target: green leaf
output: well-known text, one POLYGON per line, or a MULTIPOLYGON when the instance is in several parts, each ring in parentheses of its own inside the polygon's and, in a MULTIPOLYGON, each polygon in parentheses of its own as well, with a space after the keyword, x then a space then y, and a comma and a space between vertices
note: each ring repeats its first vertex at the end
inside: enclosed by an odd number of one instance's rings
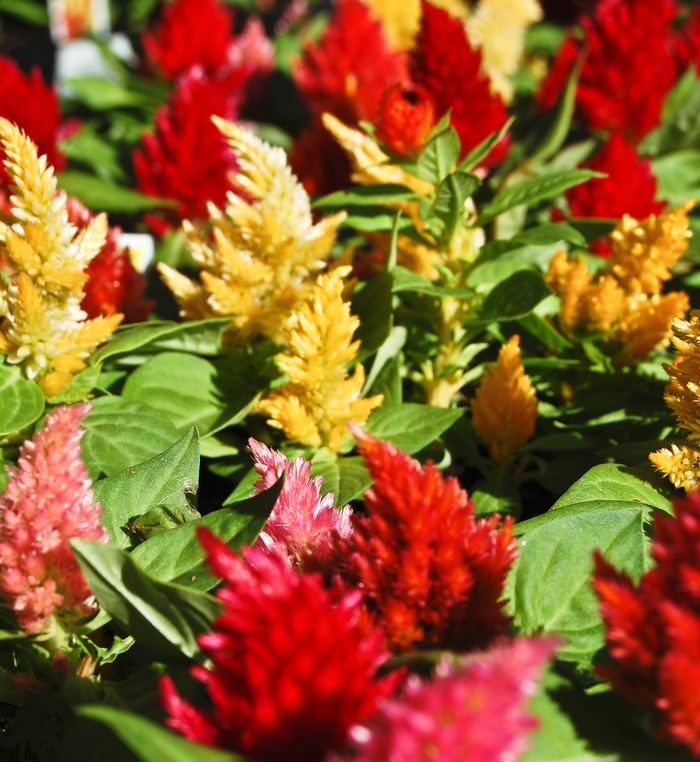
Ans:
POLYGON ((374 206, 416 200, 420 199, 417 193, 404 186, 396 184, 379 184, 368 186, 361 186, 347 190, 335 192, 317 199, 313 204, 313 208, 332 208, 345 209, 349 206, 361 206, 365 205, 374 206))
POLYGON ((521 232, 514 236, 512 241, 521 244, 547 245, 562 241, 566 241, 578 246, 585 246, 586 240, 580 231, 566 223, 545 223, 521 232))
POLYGON ((481 321, 490 322, 508 320, 525 317, 545 298, 551 294, 551 290, 540 273, 529 269, 518 271, 496 285, 487 296, 483 303, 479 317, 481 321))
POLYGON ((86 124, 82 129, 60 141, 60 148, 62 152, 68 159, 89 167, 94 174, 108 182, 119 182, 126 183, 129 179, 127 174, 119 163, 118 149, 116 145, 97 135, 95 130, 86 124))
POLYGON ((672 514, 671 500, 674 492, 663 479, 654 474, 615 463, 597 465, 591 469, 568 490, 554 505, 551 509, 558 509, 569 505, 601 500, 611 500, 628 501, 648 506, 672 514))
POLYGON ((90 365, 83 370, 75 374, 70 381, 61 392, 48 398, 47 401, 51 405, 64 404, 68 405, 88 399, 91 392, 97 384, 101 373, 101 366, 97 365, 90 365))
POLYGON ((450 173, 439 185, 436 196, 428 212, 428 218, 437 217, 443 222, 447 229, 450 238, 464 215, 464 203, 467 198, 471 197, 481 184, 481 180, 476 175, 461 171, 456 171, 450 173))
POLYGON ((416 403, 404 403, 393 407, 383 406, 374 411, 368 420, 365 428, 367 432, 380 439, 388 441, 409 454, 414 454, 432 443, 464 414, 464 408, 454 408, 444 409, 416 403))
POLYGON ((115 213, 133 214, 157 208, 172 206, 172 201, 144 195, 134 190, 125 187, 112 184, 91 174, 73 170, 68 170, 57 175, 58 187, 66 191, 68 195, 78 198, 82 203, 95 212, 104 211, 115 213))
POLYGON ((103 723, 109 727, 119 739, 123 743, 143 762, 244 762, 245 758, 239 755, 196 744, 169 730, 138 715, 113 707, 97 705, 85 705, 75 709, 78 715, 103 723))
POLYGON ((358 359, 362 361, 378 350, 389 336, 393 324, 392 295, 393 277, 387 272, 383 271, 374 277, 358 292, 353 295, 351 302, 352 313, 360 318, 360 325, 352 338, 361 342, 358 359))
POLYGON ((373 384, 385 365, 391 360, 396 358, 406 342, 407 334, 406 328, 402 326, 394 326, 382 345, 377 351, 375 358, 366 380, 365 385, 362 391, 362 396, 366 396, 372 388, 373 384))
POLYGON ((189 588, 206 591, 215 586, 218 581, 210 572, 205 562, 205 554, 197 538, 197 527, 206 527, 230 547, 235 550, 252 545, 265 524, 278 498, 284 483, 284 478, 280 478, 276 484, 252 497, 189 522, 167 532, 154 535, 133 550, 131 556, 142 570, 159 580, 181 584, 189 588))
POLYGON ((30 0, 0 0, 0 13, 4 13, 13 16, 23 22, 34 25, 43 27, 47 27, 49 22, 48 11, 46 5, 41 3, 30 0))
POLYGON ((197 431, 193 427, 184 437, 162 453, 151 459, 95 483, 93 487, 96 499, 101 503, 103 510, 102 521, 115 547, 126 548, 133 546, 131 535, 125 528, 130 522, 154 508, 162 506, 182 512, 191 512, 188 496, 196 495, 199 479, 199 448, 197 431))
POLYGON ((440 297, 448 296, 457 298, 468 299, 473 298, 474 293, 471 289, 443 287, 435 284, 428 280, 399 265, 392 269, 391 274, 394 280, 393 289, 394 293, 405 291, 410 291, 427 294, 431 296, 440 297))
POLYGON ((133 91, 120 84, 101 77, 84 76, 72 78, 68 81, 71 97, 79 101, 94 111, 106 111, 123 107, 141 107, 148 108, 154 105, 151 99, 133 91))
POLYGON ((539 315, 533 312, 518 320, 519 325, 541 342, 544 346, 559 352, 573 348, 574 345, 553 327, 549 322, 539 315))
POLYGON ((577 169, 568 171, 554 172, 536 178, 523 181, 508 187, 499 193, 487 204, 483 208, 474 226, 481 226, 485 225, 499 215, 512 208, 524 204, 531 206, 540 201, 554 197, 568 189, 595 177, 604 177, 603 174, 589 170, 577 169))
POLYGON ((681 81, 678 86, 683 88, 684 92, 680 98, 673 97, 675 105, 657 128, 646 135, 640 144, 638 149, 643 155, 655 156, 687 148, 696 148, 700 141, 700 80, 693 74, 693 81, 681 81))
POLYGON ((591 586, 594 550, 598 548, 614 566, 627 572, 637 579, 649 567, 648 542, 644 527, 649 518, 650 509, 645 505, 626 500, 595 500, 568 505, 516 525, 516 534, 520 536, 518 557, 509 575, 507 589, 508 609, 515 619, 515 625, 523 634, 554 633, 564 636, 566 642, 558 654, 560 659, 577 663, 581 669, 590 670, 592 657, 604 644, 604 632, 597 599, 591 586))
POLYGON ((254 394, 233 395, 223 382, 217 369, 211 362, 193 355, 176 352, 161 352, 135 370, 126 381, 122 393, 124 398, 144 402, 160 412, 171 421, 181 434, 196 425, 202 435, 219 429, 242 409, 251 404, 254 394))
POLYGON ((129 400, 121 397, 107 396, 92 400, 92 410, 81 426, 85 432, 81 442, 82 455, 91 479, 96 480, 102 474, 110 476, 151 458, 163 452, 181 437, 176 428, 158 411, 148 405, 136 400, 129 400))
POLYGON ((417 176, 430 182, 437 186, 452 170, 459 156, 461 148, 458 134, 452 126, 448 129, 433 137, 421 151, 416 162, 416 172, 417 176))
POLYGON ((543 162, 557 153, 564 143, 569 133, 576 103, 576 93, 581 64, 577 62, 570 74, 565 87, 560 95, 554 120, 548 132, 532 156, 532 162, 543 162))
POLYGON ((346 208, 348 215, 342 226, 350 227, 363 232, 374 232, 381 231, 390 232, 396 227, 401 231, 413 228, 413 222, 407 217, 401 217, 397 223, 396 212, 385 207, 350 207, 346 208))
POLYGON ((689 199, 700 197, 700 151, 693 149, 685 149, 655 158, 652 162, 653 172, 658 184, 657 197, 668 199, 669 205, 680 206, 689 199))
POLYGON ((336 508, 341 508, 351 501, 358 498, 371 486, 372 481, 361 457, 351 457, 337 458, 333 457, 314 459, 311 471, 311 477, 321 476, 324 480, 321 489, 321 494, 333 493, 336 508))
POLYGON ((99 604, 127 634, 133 636, 140 645, 153 651, 159 659, 200 658, 201 654, 197 641, 197 636, 211 630, 211 623, 221 612, 221 606, 217 600, 200 592, 170 583, 161 582, 142 571, 131 556, 124 551, 98 542, 77 539, 70 541, 73 551, 88 584, 99 604))
POLYGON ((593 241, 612 232, 618 221, 611 219, 576 218, 569 220, 569 224, 583 235, 588 243, 593 241))
POLYGON ((522 508, 521 499, 518 491, 512 480, 501 477, 495 477, 479 483, 468 493, 474 504, 474 511, 477 515, 498 513, 504 515, 520 516, 522 508))
POLYGON ((38 420, 44 411, 45 401, 43 393, 36 382, 25 379, 17 366, 0 365, 0 427, 0 435, 10 434, 19 431, 38 420))
POLYGON ((458 170, 466 172, 470 172, 482 162, 499 142, 511 127, 515 117, 511 117, 501 129, 491 134, 479 144, 471 151, 467 155, 458 166, 458 170))

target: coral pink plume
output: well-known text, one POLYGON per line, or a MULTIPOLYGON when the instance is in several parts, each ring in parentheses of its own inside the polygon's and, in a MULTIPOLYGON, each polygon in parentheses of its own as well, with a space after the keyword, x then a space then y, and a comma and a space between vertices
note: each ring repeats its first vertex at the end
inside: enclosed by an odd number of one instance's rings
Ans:
POLYGON ((54 614, 69 625, 96 612, 94 600, 70 548, 69 541, 76 538, 107 542, 107 535, 101 523, 101 506, 95 502, 90 480, 81 458, 80 441, 82 434, 79 425, 89 412, 90 404, 79 404, 68 407, 59 407, 48 416, 43 429, 22 445, 17 468, 7 468, 10 476, 5 493, 0 496, 0 594, 5 605, 13 610, 21 627, 28 633, 39 633, 50 628, 49 618, 54 614))

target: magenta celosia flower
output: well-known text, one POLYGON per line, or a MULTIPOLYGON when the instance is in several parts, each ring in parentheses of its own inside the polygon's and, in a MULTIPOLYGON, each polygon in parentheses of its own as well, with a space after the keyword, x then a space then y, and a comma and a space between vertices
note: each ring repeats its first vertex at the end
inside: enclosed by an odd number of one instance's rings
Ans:
POLYGON ((21 627, 30 634, 50 630, 50 618, 53 614, 69 625, 96 612, 96 604, 70 548, 69 541, 76 538, 107 542, 107 535, 101 523, 101 506, 95 501, 86 469, 81 459, 80 442, 82 434, 79 425, 91 409, 88 403, 61 407, 47 417, 44 427, 21 446, 18 467, 8 467, 10 477, 5 493, 0 496, 0 594, 4 605, 13 610, 21 627))
POLYGON ((410 678, 400 699, 387 699, 380 703, 379 711, 363 726, 356 726, 351 732, 355 747, 353 756, 342 758, 360 762, 427 762, 431 760, 445 760, 451 762, 491 762, 517 759, 527 746, 527 735, 537 724, 535 718, 526 712, 526 704, 535 691, 538 680, 557 643, 554 639, 532 639, 520 638, 469 658, 461 668, 454 668, 449 661, 442 662, 434 679, 426 683, 415 675, 410 678))
POLYGON ((180 697, 169 677, 161 681, 163 704, 169 716, 165 723, 194 741, 243 753, 260 760, 285 760, 289 762, 315 762, 345 743, 350 726, 365 720, 375 710, 376 702, 395 688, 397 677, 391 676, 375 680, 375 672, 386 656, 381 646, 381 635, 377 631, 367 636, 359 625, 360 593, 344 594, 325 589, 319 574, 298 575, 281 556, 253 548, 242 559, 204 528, 199 529, 199 538, 208 555, 209 567, 225 582, 217 594, 224 606, 224 612, 214 623, 214 632, 199 637, 199 643, 213 667, 195 666, 191 674, 206 685, 212 706, 210 714, 189 704, 180 697))
POLYGON ((255 469, 262 478, 255 483, 256 493, 269 488, 286 472, 285 482, 271 515, 255 545, 269 552, 278 552, 289 559, 292 564, 301 565, 312 553, 317 562, 330 547, 333 530, 342 538, 348 537, 352 531, 350 520, 352 509, 348 506, 336 511, 332 492, 321 497, 322 477, 310 478, 311 463, 300 457, 291 462, 282 454, 251 438, 248 443, 255 460, 255 469))

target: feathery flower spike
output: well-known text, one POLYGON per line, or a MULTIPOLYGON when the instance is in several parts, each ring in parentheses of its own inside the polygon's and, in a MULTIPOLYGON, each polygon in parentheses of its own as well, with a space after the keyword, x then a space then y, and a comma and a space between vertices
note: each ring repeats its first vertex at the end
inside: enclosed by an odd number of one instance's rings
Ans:
POLYGON ((359 624, 361 594, 325 590, 318 574, 298 575, 280 555, 267 553, 258 548, 249 550, 243 560, 205 529, 200 529, 199 538, 207 553, 210 569, 225 580, 217 595, 225 611, 214 623, 214 632, 199 637, 200 646, 213 663, 211 668, 195 666, 191 674, 206 685, 213 708, 210 715, 181 699, 169 678, 163 678, 161 685, 163 703, 168 714, 167 725, 194 741, 242 753, 262 761, 284 759, 290 762, 321 762, 328 751, 341 747, 351 726, 366 719, 374 710, 378 699, 385 697, 397 684, 393 675, 375 681, 374 674, 385 658, 379 631, 366 635, 359 624))
POLYGON ((8 467, 9 479, 5 493, 0 496, 0 595, 4 605, 13 610, 21 627, 29 634, 52 634, 52 616, 67 630, 95 612, 96 604, 70 548, 69 541, 78 538, 107 543, 108 539, 101 522, 102 507, 95 501, 86 469, 81 459, 80 442, 82 435, 79 425, 91 409, 88 403, 56 408, 47 418, 43 428, 21 446, 18 468, 8 467))
POLYGON ((284 150, 269 146, 240 125, 215 118, 214 122, 227 139, 237 158, 239 169, 234 181, 245 198, 229 193, 225 211, 209 203, 209 212, 213 233, 198 230, 189 220, 184 226, 194 260, 201 269, 201 283, 196 283, 164 264, 158 266, 159 272, 179 303, 182 316, 191 319, 218 316, 235 316, 231 327, 240 341, 262 333, 276 340, 280 338, 280 326, 307 292, 315 276, 325 265, 339 225, 346 216, 341 212, 314 224, 308 196, 289 168, 284 150))
POLYGON ((512 458, 513 454, 531 438, 535 430, 538 404, 532 384, 523 367, 518 335, 514 335, 500 349, 496 365, 487 368, 472 404, 473 425, 478 436, 489 446, 491 458, 498 463, 506 462, 512 458))
POLYGON ((350 314, 350 304, 343 299, 344 278, 350 271, 350 267, 339 267, 328 273, 320 276, 305 299, 292 313, 282 328, 282 341, 291 351, 277 355, 277 366, 291 379, 260 402, 255 411, 269 416, 268 424, 283 431, 289 440, 316 447, 324 445, 335 452, 339 450, 347 422, 364 423, 373 409, 382 403, 383 395, 359 398, 365 379, 363 366, 358 362, 351 377, 345 365, 355 360, 360 342, 351 340, 360 320, 350 314))
POLYGON ((256 494, 270 487, 286 473, 285 482, 274 508, 264 528, 254 546, 269 552, 277 552, 289 560, 292 565, 303 566, 313 557, 314 562, 322 561, 331 546, 331 536, 334 531, 342 538, 348 537, 352 530, 350 519, 353 510, 348 505, 339 510, 334 507, 334 496, 332 492, 321 497, 322 477, 310 478, 311 463, 300 457, 291 462, 281 453, 271 449, 251 437, 248 443, 255 460, 255 469, 261 478, 254 485, 256 494))
POLYGON ((492 762, 518 759, 528 745, 528 735, 537 725, 536 718, 527 713, 527 703, 532 698, 545 665, 557 644, 554 639, 532 639, 520 638, 466 658, 460 666, 453 666, 448 659, 440 663, 432 680, 426 681, 414 675, 409 678, 400 698, 387 699, 379 703, 378 711, 365 723, 352 730, 354 754, 342 757, 331 756, 331 762, 349 761, 358 762, 426 762, 437 759, 452 762, 492 762))
POLYGON ((22 131, 0 117, 0 139, 7 155, 5 166, 12 182, 12 224, 0 223, 0 255, 15 272, 8 284, 0 280, 0 353, 6 354, 8 363, 21 364, 28 377, 37 379, 45 394, 50 397, 61 391, 77 371, 85 367, 83 360, 113 333, 123 316, 119 314, 88 320, 80 305, 87 276, 83 271, 104 245, 108 227, 105 215, 98 215, 80 232, 69 222, 65 194, 57 192, 54 174, 45 157, 39 157, 37 148, 22 131))
POLYGON ((373 481, 373 487, 365 493, 367 516, 352 515, 353 532, 347 539, 337 539, 334 563, 341 581, 350 589, 361 588, 370 621, 379 623, 383 627, 388 647, 395 652, 424 648, 442 648, 462 651, 484 647, 507 630, 510 620, 499 601, 504 588, 506 575, 516 555, 511 519, 507 518, 501 527, 497 516, 484 520, 475 519, 472 504, 454 477, 445 478, 432 463, 423 466, 390 444, 375 439, 357 427, 350 425, 373 481))
POLYGON ((700 493, 694 490, 684 499, 674 501, 674 517, 656 511, 654 515, 654 538, 651 551, 656 566, 643 575, 636 586, 626 573, 615 570, 598 552, 595 560, 594 587, 600 600, 602 617, 606 627, 606 641, 613 664, 598 668, 599 674, 636 705, 655 710, 656 732, 663 740, 687 746, 695 756, 700 755, 700 704, 697 687, 700 676, 700 584, 700 493))

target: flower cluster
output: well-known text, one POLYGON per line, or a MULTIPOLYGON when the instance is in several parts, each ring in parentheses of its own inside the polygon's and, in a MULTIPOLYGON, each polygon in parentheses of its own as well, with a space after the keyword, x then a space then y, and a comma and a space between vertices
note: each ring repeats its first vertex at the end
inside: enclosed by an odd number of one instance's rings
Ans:
POLYGON ((365 495, 367 516, 353 515, 353 534, 337 542, 336 563, 341 579, 349 589, 360 587, 371 619, 383 627, 388 646, 392 651, 401 652, 419 648, 448 648, 462 651, 484 647, 507 630, 509 621, 499 600, 505 584, 505 577, 515 557, 511 520, 507 519, 500 528, 498 516, 483 521, 475 519, 471 502, 454 477, 445 478, 430 462, 425 468, 390 444, 380 442, 353 426, 353 430, 373 481, 373 486, 365 495))
POLYGON ((343 212, 314 224, 308 196, 290 170, 283 150, 271 147, 238 124, 217 119, 215 123, 228 140, 240 166, 235 180, 243 195, 229 194, 224 212, 211 202, 209 208, 213 237, 205 230, 199 230, 190 222, 185 222, 185 230, 195 263, 202 268, 201 283, 196 283, 165 264, 158 265, 159 272, 179 303, 182 316, 190 319, 217 316, 235 316, 232 327, 241 339, 262 333, 275 338, 279 337, 281 324, 306 292, 313 277, 325 266, 338 226, 345 216, 343 212))
POLYGON ((352 342, 352 337, 359 324, 359 318, 350 315, 350 304, 343 299, 343 277, 349 273, 349 267, 338 267, 329 273, 320 276, 307 296, 291 314, 282 327, 282 342, 291 351, 277 355, 277 366, 290 377, 279 389, 267 395, 259 404, 256 410, 269 416, 268 423, 284 432, 289 440, 311 446, 325 446, 336 453, 340 448, 347 422, 364 423, 373 409, 382 403, 382 395, 365 398, 360 397, 365 379, 362 363, 356 363, 353 374, 349 376, 346 365, 356 359, 360 341, 352 342))
POLYGON ((292 463, 282 454, 251 438, 248 444, 255 460, 255 469, 261 478, 253 485, 257 493, 269 488, 284 475, 285 481, 277 501, 264 528, 254 546, 269 552, 276 552, 287 558, 293 565, 300 566, 322 564, 324 558, 330 550, 333 533, 342 538, 347 538, 352 531, 350 520, 352 510, 349 505, 337 510, 334 506, 334 497, 332 493, 321 496, 322 477, 310 478, 311 463, 299 456, 292 463))
POLYGON ((675 518, 661 513, 655 513, 652 553, 656 566, 644 574, 637 585, 624 573, 618 571, 598 553, 593 584, 600 599, 608 648, 613 661, 608 665, 599 667, 599 672, 613 687, 639 706, 655 710, 654 722, 659 735, 669 741, 687 746, 695 755, 700 755, 700 713, 695 686, 700 672, 700 656, 697 645, 700 631, 700 597, 697 584, 700 553, 700 492, 691 492, 686 499, 674 501, 675 518))
POLYGON ((620 346, 616 361, 622 366, 646 358, 654 348, 667 344, 671 336, 671 325, 675 319, 684 315, 688 308, 688 296, 683 292, 660 293, 664 282, 672 277, 669 268, 677 262, 688 247, 688 214, 694 203, 689 202, 682 207, 651 216, 641 222, 627 215, 623 216, 610 237, 612 251, 606 267, 591 275, 584 260, 571 261, 565 252, 560 252, 552 259, 547 276, 548 281, 561 300, 559 319, 562 329, 571 336, 575 331, 610 331, 609 340, 620 346))
POLYGON ((471 405, 474 429, 480 438, 489 446, 491 458, 497 463, 507 462, 519 448, 526 444, 535 431, 538 404, 533 386, 523 367, 518 335, 514 335, 499 351, 498 360, 495 366, 487 368, 471 405))
POLYGON ((107 542, 107 535, 101 523, 101 506, 95 502, 90 481, 81 458, 80 441, 82 434, 79 425, 91 409, 87 403, 56 409, 46 420, 43 428, 22 446, 17 468, 8 468, 10 478, 5 492, 0 497, 0 596, 4 605, 13 610, 22 629, 29 633, 50 636, 56 623, 69 630, 96 611, 96 604, 70 548, 69 541, 76 538, 107 542))
POLYGON ((212 661, 212 668, 194 667, 191 674, 206 685, 213 707, 210 715, 182 700, 169 678, 162 679, 163 702, 169 715, 167 724, 193 740, 243 753, 261 760, 287 759, 300 762, 322 760, 328 751, 341 747, 351 726, 366 719, 374 711, 377 701, 390 693, 397 683, 394 676, 376 679, 374 674, 385 658, 379 631, 368 634, 360 624, 360 593, 341 594, 326 590, 317 574, 298 575, 281 556, 252 548, 242 560, 204 528, 199 535, 213 573, 225 580, 218 594, 225 611, 214 623, 214 632, 201 636, 198 642, 212 661))
POLYGON ((123 316, 119 313, 90 320, 80 306, 88 276, 83 270, 105 245, 108 225, 105 215, 96 216, 80 233, 69 221, 65 194, 57 192, 54 174, 45 157, 39 157, 37 147, 14 125, 0 118, 0 139, 7 155, 5 166, 12 183, 12 224, 0 223, 0 254, 14 272, 8 283, 0 281, 0 353, 5 354, 10 363, 21 364, 29 378, 36 378, 47 397, 55 396, 69 383, 75 372, 85 368, 84 360, 113 333, 123 316))

